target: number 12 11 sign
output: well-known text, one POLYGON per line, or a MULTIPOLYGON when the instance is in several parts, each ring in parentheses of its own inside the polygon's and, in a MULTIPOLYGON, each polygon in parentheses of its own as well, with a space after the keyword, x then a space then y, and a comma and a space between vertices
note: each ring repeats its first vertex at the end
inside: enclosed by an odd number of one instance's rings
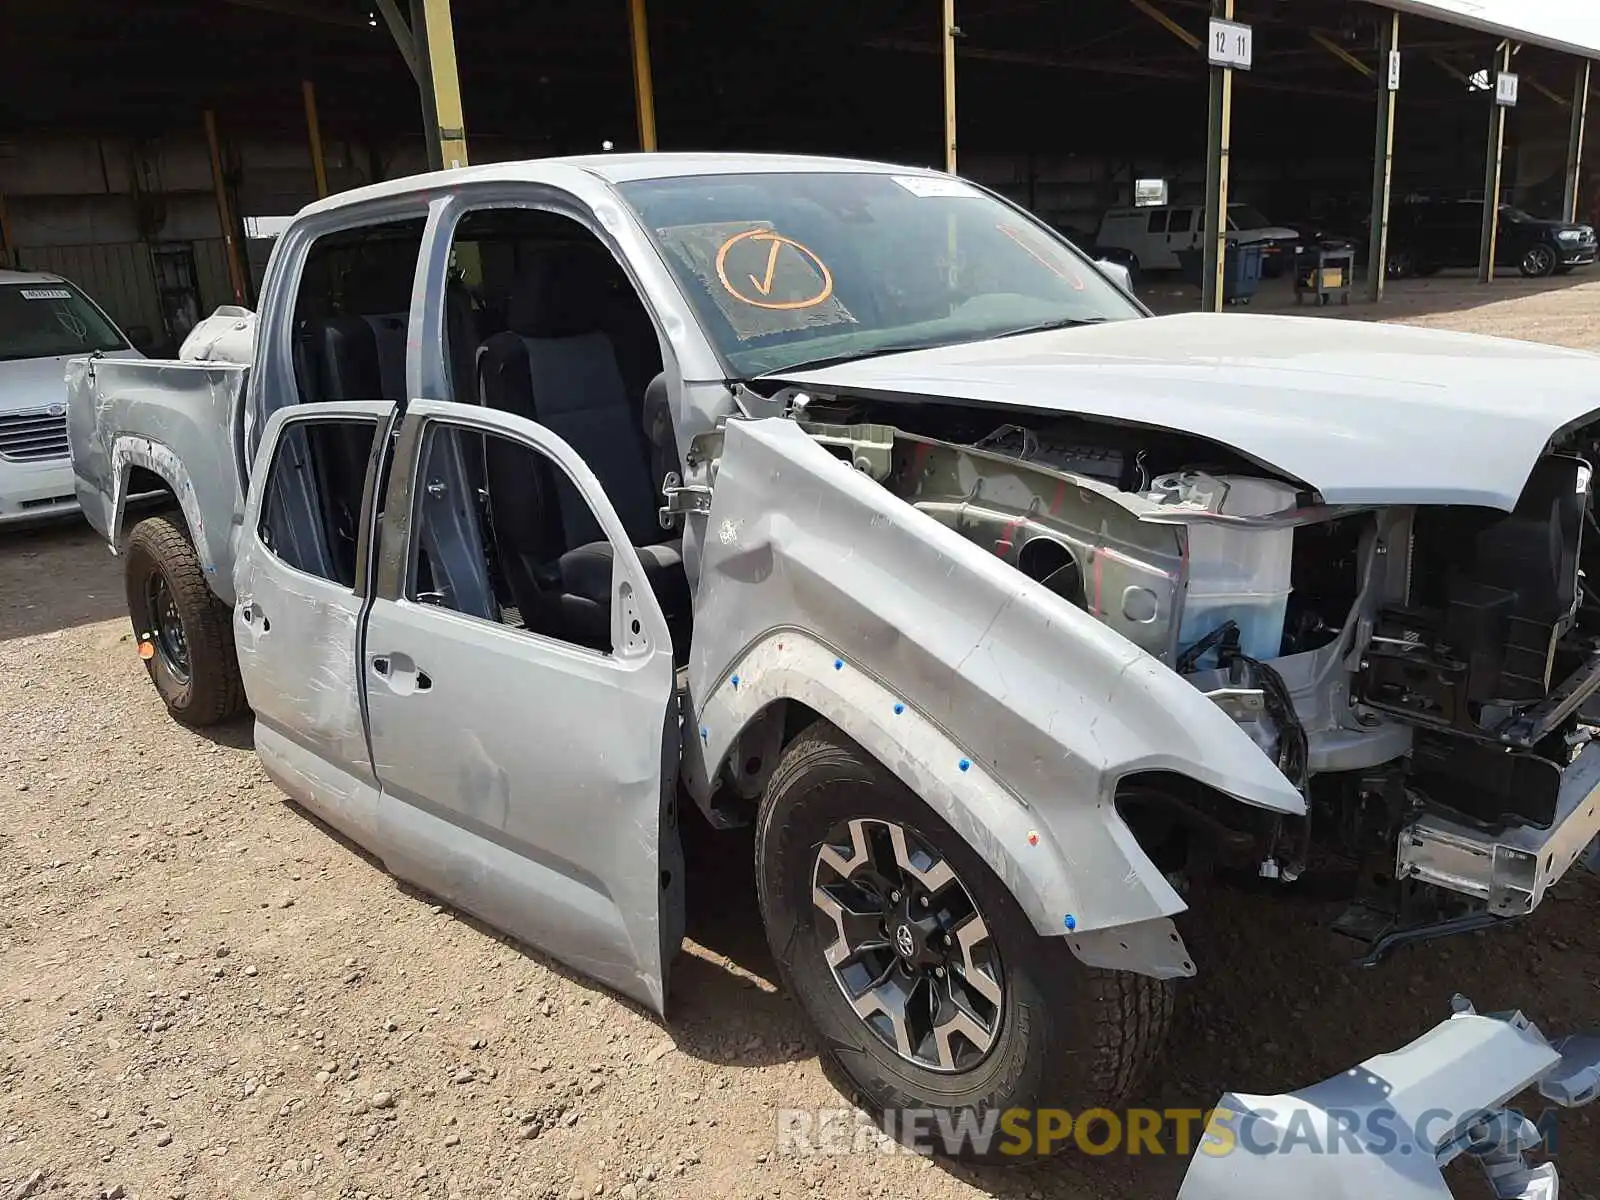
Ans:
POLYGON ((1252 26, 1214 18, 1209 21, 1207 47, 1208 60, 1211 65, 1246 70, 1251 69, 1253 35, 1252 26))

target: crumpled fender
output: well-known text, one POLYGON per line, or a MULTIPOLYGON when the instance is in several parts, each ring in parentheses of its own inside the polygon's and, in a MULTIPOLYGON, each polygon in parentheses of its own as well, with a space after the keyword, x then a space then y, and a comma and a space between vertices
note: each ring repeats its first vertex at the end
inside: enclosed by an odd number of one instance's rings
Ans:
POLYGON ((1163 770, 1188 775, 1252 805, 1287 813, 1303 813, 1304 799, 1235 723, 1184 680, 1113 631, 835 458, 789 420, 730 420, 701 542, 689 686, 694 708, 689 777, 703 792, 744 727, 775 700, 798 700, 841 727, 960 831, 1014 893, 1039 933, 1071 934, 1083 957, 1098 963, 1114 952, 1132 953, 1135 961, 1107 963, 1156 974, 1193 973, 1165 919, 1186 907, 1117 815, 1113 802, 1117 780, 1132 772, 1163 770), (1133 926, 1144 934, 1130 950, 1095 934, 1133 926), (1157 945, 1176 946, 1158 962, 1149 961, 1157 945))

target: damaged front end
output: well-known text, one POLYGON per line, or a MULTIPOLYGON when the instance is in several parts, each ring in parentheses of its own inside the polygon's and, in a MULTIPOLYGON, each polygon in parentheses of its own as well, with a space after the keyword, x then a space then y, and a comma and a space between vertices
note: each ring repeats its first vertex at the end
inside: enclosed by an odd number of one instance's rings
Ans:
MULTIPOLYGON (((1368 963, 1402 942, 1480 927, 1532 911, 1600 831, 1600 756, 1583 708, 1600 686, 1600 598, 1584 589, 1600 540, 1589 484, 1600 432, 1578 432, 1540 458, 1513 511, 1463 506, 1325 505, 1314 488, 1230 449, 1186 434, 1057 415, 813 393, 788 387, 765 399, 817 443, 919 513, 962 536, 1181 678, 1232 721, 1304 799, 1303 813, 1285 804, 1238 805, 1239 793, 1182 767, 1129 770, 1109 781, 1115 808, 1153 864, 1180 892, 1196 870, 1217 868, 1289 884, 1312 870, 1348 879, 1349 907, 1335 927, 1363 943, 1368 963)), ((723 430, 700 439, 669 509, 706 512, 723 448, 723 430)))
POLYGON ((1557 1200, 1560 1178, 1555 1162, 1529 1163, 1529 1153, 1551 1150, 1552 1109, 1535 1121, 1507 1104, 1531 1087, 1548 1103, 1567 1109, 1585 1106, 1600 1096, 1600 1031, 1570 1035, 1552 1043, 1520 1012, 1480 1015, 1459 995, 1452 1016, 1402 1049, 1375 1057, 1302 1091, 1272 1096, 1227 1093, 1213 1111, 1179 1192, 1177 1200, 1270 1200, 1289 1194, 1323 1200, 1383 1197, 1393 1200, 1447 1200, 1454 1195, 1442 1172, 1456 1158, 1476 1161, 1495 1200, 1557 1200))

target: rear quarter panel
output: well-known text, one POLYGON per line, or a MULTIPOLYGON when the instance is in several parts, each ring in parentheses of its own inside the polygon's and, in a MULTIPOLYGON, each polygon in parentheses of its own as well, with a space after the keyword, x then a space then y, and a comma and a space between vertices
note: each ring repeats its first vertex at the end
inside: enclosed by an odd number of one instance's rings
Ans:
POLYGON ((214 593, 231 604, 234 515, 242 510, 242 474, 236 437, 248 371, 244 365, 150 360, 125 361, 87 358, 73 360, 67 367, 68 433, 78 498, 87 519, 116 552, 121 544, 127 503, 136 467, 151 472, 165 483, 177 501, 214 593))

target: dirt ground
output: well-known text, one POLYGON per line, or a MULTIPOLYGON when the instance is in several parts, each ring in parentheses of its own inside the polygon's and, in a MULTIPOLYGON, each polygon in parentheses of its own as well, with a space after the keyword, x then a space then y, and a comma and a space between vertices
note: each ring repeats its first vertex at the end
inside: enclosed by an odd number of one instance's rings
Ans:
MULTIPOLYGON (((81 524, 0 539, 0 1200, 28 1197, 626 1197, 1172 1197, 1186 1165, 1173 1155, 1066 1159, 1041 1168, 971 1171, 907 1156, 801 1157, 776 1150, 776 1108, 838 1105, 775 978, 758 926, 746 836, 708 834, 692 844, 690 945, 674 970, 674 1014, 667 1024, 395 883, 378 865, 282 800, 254 761, 247 722, 201 737, 166 719, 131 643, 117 565, 81 524)), ((1208 1107, 1226 1090, 1269 1093, 1306 1085, 1413 1037, 1443 1017, 1458 990, 1485 1011, 1521 1007, 1551 1034, 1600 1025, 1600 879, 1578 871, 1524 924, 1404 950, 1374 972, 1352 967, 1350 945, 1326 931, 1338 907, 1312 898, 1225 896, 1184 929, 1203 974, 1183 990, 1172 1048, 1142 1099, 1154 1105, 1208 1107)), ((1600 281, 1479 286, 1455 279, 1400 286, 1382 317, 1600 347, 1600 281)), ((1562 1116, 1560 1155, 1569 1195, 1600 1197, 1600 1110, 1562 1116)), ((1379 313, 1356 306, 1337 315, 1368 319, 1379 313)))

